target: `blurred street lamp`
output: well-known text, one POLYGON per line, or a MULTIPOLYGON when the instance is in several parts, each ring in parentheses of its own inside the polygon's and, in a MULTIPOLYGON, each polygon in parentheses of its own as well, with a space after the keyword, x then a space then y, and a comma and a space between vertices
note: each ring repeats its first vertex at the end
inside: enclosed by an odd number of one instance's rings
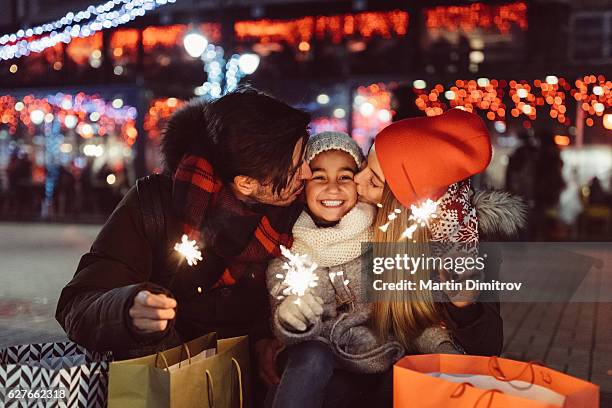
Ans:
POLYGON ((240 69, 244 74, 249 75, 254 73, 258 67, 260 62, 260 57, 255 54, 244 54, 239 57, 238 64, 240 69))
POLYGON ((606 129, 611 130, 612 130, 612 114, 605 114, 603 117, 603 124, 606 129))
POLYGON ((33 110, 30 114, 30 120, 36 125, 40 125, 44 120, 45 113, 41 110, 36 109, 38 110, 33 110))
POLYGON ((64 122, 65 126, 69 129, 71 129, 75 128, 78 122, 78 118, 75 115, 69 114, 64 118, 64 122))
POLYGON ((183 42, 185 49, 190 56, 194 58, 198 58, 202 56, 208 44, 207 40, 200 32, 196 31, 191 31, 184 37, 183 42))
POLYGON ((326 94, 319 94, 316 99, 319 104, 324 105, 328 104, 330 100, 329 96, 326 94))
POLYGON ((416 89, 425 89, 427 85, 425 81, 418 79, 420 80, 415 80, 413 83, 413 87, 416 89))
POLYGON ((253 74, 258 68, 260 61, 259 55, 253 53, 237 54, 233 54, 227 61, 225 57, 225 50, 221 47, 208 42, 199 32, 193 31, 184 37, 184 46, 189 55, 195 58, 201 58, 204 65, 204 69, 207 75, 207 81, 200 86, 193 89, 195 94, 204 98, 217 98, 236 89, 241 78, 247 75, 253 74))
POLYGON ((340 119, 344 118, 346 116, 346 112, 344 109, 340 108, 336 108, 333 112, 334 117, 340 119))

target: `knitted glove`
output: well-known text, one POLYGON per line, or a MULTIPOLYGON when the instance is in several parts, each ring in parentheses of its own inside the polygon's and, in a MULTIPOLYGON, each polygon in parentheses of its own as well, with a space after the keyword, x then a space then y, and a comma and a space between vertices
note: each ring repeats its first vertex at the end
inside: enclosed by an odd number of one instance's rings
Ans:
POLYGON ((300 297, 292 295, 284 299, 278 308, 278 316, 281 323, 288 328, 291 328, 298 331, 305 331, 309 324, 314 324, 320 319, 323 312, 323 300, 319 297, 306 294, 300 297))

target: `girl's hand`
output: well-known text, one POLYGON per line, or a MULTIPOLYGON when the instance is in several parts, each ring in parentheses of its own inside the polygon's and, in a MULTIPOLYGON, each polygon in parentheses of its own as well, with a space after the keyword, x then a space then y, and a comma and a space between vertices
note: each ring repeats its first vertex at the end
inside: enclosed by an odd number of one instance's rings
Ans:
POLYGON ((310 294, 306 294, 303 296, 299 297, 295 295, 288 296, 281 304, 278 309, 279 319, 283 324, 298 331, 305 331, 309 324, 315 324, 321 316, 323 312, 323 300, 319 297, 310 294))

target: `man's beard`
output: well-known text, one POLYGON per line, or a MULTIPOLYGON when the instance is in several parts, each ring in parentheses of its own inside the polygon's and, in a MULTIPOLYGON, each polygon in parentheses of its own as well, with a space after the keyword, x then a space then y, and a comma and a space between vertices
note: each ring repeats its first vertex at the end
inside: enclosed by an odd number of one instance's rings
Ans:
POLYGON ((273 205, 278 206, 287 206, 293 203, 297 198, 303 189, 305 184, 302 182, 292 189, 293 190, 287 191, 285 189, 279 193, 273 193, 271 186, 259 186, 255 195, 251 197, 256 201, 265 204, 273 205))

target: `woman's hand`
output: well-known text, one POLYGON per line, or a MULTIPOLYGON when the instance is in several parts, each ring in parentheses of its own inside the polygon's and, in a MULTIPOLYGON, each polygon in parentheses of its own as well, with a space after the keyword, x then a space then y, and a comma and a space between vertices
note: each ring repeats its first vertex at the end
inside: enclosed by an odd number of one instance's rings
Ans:
MULTIPOLYGON (((474 303, 480 293, 478 290, 455 290, 445 289, 444 291, 453 305, 457 307, 465 307, 474 303)), ((482 272, 475 269, 466 270, 461 273, 445 269, 441 269, 439 273, 440 281, 444 283, 449 281, 462 282, 465 284, 465 280, 478 279, 482 277, 482 272)), ((462 258, 471 257, 468 253, 455 250, 445 255, 445 258, 462 258)))
POLYGON ((306 294, 300 297, 292 295, 284 299, 278 309, 279 320, 285 325, 298 331, 305 331, 309 324, 315 324, 321 316, 323 312, 323 300, 319 297, 310 294, 306 294))

